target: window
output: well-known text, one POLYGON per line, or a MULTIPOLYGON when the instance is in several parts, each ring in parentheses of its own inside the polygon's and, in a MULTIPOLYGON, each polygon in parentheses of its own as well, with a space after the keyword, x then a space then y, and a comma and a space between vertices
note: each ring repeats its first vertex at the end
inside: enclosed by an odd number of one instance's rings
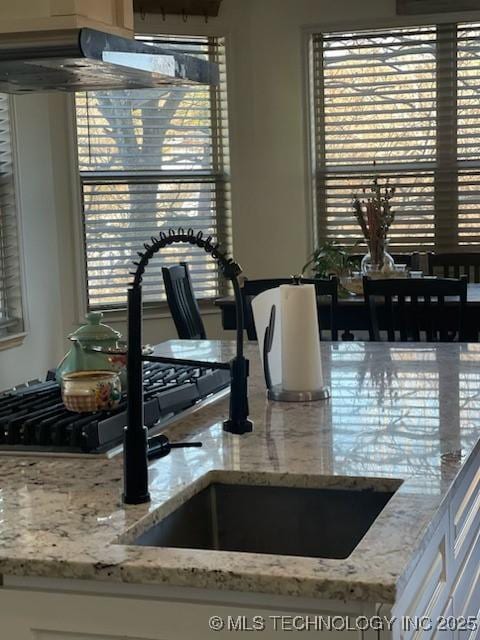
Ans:
POLYGON ((0 94, 0 340, 2 344, 12 336, 23 333, 21 278, 21 268, 17 212, 16 204, 11 126, 10 101, 8 95, 0 94))
POLYGON ((352 195, 368 185, 374 174, 387 178, 398 187, 393 203, 396 219, 390 230, 390 248, 396 251, 427 250, 454 250, 480 245, 480 25, 445 25, 314 35, 312 41, 312 85, 315 169, 315 185, 318 240, 335 239, 350 245, 362 237, 351 208, 352 195))
MULTIPOLYGON (((125 307, 127 289, 131 279, 132 263, 151 237, 171 228, 193 228, 220 241, 224 249, 229 250, 231 243, 227 113, 224 45, 222 40, 210 38, 156 38, 143 39, 217 62, 220 69, 220 87, 198 86, 170 86, 159 89, 84 92, 76 95, 78 154, 83 203, 83 219, 88 307, 105 309, 125 307)), ((191 246, 175 245, 162 253, 151 265, 144 279, 144 302, 154 304, 165 299, 161 267, 182 261, 188 261, 197 298, 211 299, 220 293, 223 283, 215 263, 208 255, 191 246)))

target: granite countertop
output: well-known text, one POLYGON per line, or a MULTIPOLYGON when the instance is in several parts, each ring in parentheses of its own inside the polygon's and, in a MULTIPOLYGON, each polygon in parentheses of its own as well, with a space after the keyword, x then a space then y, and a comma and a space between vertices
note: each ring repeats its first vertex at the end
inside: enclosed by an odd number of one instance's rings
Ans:
MULTIPOLYGON (((222 419, 228 414, 228 397, 206 407, 170 426, 167 433, 173 440, 188 439, 203 441, 202 449, 180 449, 150 465, 151 504, 125 507, 121 502, 122 478, 122 455, 112 459, 24 457, 0 457, 0 574, 69 578, 235 590, 318 598, 355 599, 391 603, 401 591, 434 527, 448 505, 447 493, 463 464, 480 448, 480 344, 397 345, 360 343, 321 344, 325 378, 333 393, 330 401, 305 404, 267 403, 255 344, 246 348, 251 361, 250 404, 255 433, 240 437, 222 432, 222 419), (128 542, 209 482, 227 477, 236 481, 313 486, 363 486, 375 477, 388 488, 394 479, 404 481, 358 546, 348 558, 340 560, 129 546, 128 542)), ((210 358, 224 361, 232 352, 233 344, 213 342, 210 358)), ((195 346, 208 353, 206 342, 195 346)), ((185 347, 191 354, 194 342, 185 347)))

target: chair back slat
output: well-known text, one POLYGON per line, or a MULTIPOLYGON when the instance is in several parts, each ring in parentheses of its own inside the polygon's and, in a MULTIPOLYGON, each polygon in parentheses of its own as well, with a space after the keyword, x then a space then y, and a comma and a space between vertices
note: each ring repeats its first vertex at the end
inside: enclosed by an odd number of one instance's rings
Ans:
POLYGON ((397 300, 398 310, 397 314, 398 320, 398 326, 400 333, 400 340, 406 342, 408 339, 408 321, 405 315, 406 310, 405 307, 405 295, 400 294, 397 300))
POLYGON ((445 320, 445 298, 443 294, 438 295, 439 315, 439 331, 440 341, 443 342, 449 341, 449 335, 448 328, 447 324, 445 320))
POLYGON ((381 341, 379 324, 378 315, 375 298, 374 296, 367 296, 365 300, 369 310, 369 335, 370 341, 374 341, 376 342, 381 341))
POLYGON ((369 332, 371 340, 381 340, 381 333, 385 332, 388 340, 393 342, 397 340, 406 341, 410 340, 421 341, 424 334, 426 342, 463 340, 463 322, 467 297, 467 277, 463 276, 458 279, 374 279, 364 278, 364 291, 366 304, 369 311, 369 332), (385 320, 382 326, 380 319, 385 320))
POLYGON ((424 306, 423 304, 424 311, 423 316, 426 321, 426 330, 425 328, 426 340, 428 342, 433 342, 435 337, 433 326, 433 320, 432 315, 430 312, 431 302, 432 302, 430 294, 426 294, 424 297, 424 306))
POLYGON ((206 339, 206 334, 197 301, 195 297, 192 283, 187 263, 183 262, 180 264, 162 268, 162 274, 164 282, 167 299, 172 317, 180 339, 206 339))
POLYGON ((399 324, 400 338, 403 342, 408 340, 408 322, 405 296, 401 294, 398 297, 398 316, 399 324))
POLYGON ((412 328, 412 341, 420 341, 420 328, 419 315, 422 305, 419 306, 418 297, 414 292, 411 296, 411 315, 413 319, 412 328))

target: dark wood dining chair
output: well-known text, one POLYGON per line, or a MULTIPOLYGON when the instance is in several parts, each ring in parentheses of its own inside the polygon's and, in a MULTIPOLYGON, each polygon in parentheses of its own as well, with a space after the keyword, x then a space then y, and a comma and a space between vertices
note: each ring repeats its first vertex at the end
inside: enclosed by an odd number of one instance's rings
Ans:
POLYGON ((462 275, 467 276, 468 281, 474 283, 480 283, 480 252, 465 252, 433 253, 429 252, 428 255, 428 271, 429 275, 440 275, 446 278, 451 277, 458 278, 462 275))
MULTIPOLYGON (((244 280, 243 288, 245 326, 249 340, 256 340, 257 338, 252 309, 251 302, 254 297, 267 290, 278 287, 285 284, 292 284, 292 278, 279 278, 275 279, 244 280)), ((301 278, 301 283, 315 285, 317 299, 321 297, 329 298, 330 334, 331 341, 338 341, 337 309, 338 303, 338 279, 333 276, 327 279, 307 279, 301 278)), ((320 338, 322 339, 323 330, 320 322, 319 325, 320 338)))
POLYGON ((162 273, 168 305, 180 339, 206 339, 206 333, 195 296, 187 262, 182 262, 177 265, 162 268, 162 273))
POLYGON ((363 283, 365 300, 369 313, 369 333, 371 341, 381 341, 381 334, 386 333, 388 341, 416 341, 439 342, 461 341, 463 337, 463 323, 467 298, 467 279, 463 277, 459 279, 374 279, 364 277, 363 283))

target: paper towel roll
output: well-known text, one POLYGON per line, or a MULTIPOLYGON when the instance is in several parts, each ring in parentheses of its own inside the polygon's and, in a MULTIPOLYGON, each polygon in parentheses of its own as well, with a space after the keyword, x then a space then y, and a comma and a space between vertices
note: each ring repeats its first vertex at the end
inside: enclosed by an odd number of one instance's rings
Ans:
POLYGON ((315 288, 313 284, 304 285, 280 285, 280 311, 282 320, 281 329, 281 350, 282 386, 285 391, 313 391, 323 388, 323 380, 320 349, 317 308, 315 288))

